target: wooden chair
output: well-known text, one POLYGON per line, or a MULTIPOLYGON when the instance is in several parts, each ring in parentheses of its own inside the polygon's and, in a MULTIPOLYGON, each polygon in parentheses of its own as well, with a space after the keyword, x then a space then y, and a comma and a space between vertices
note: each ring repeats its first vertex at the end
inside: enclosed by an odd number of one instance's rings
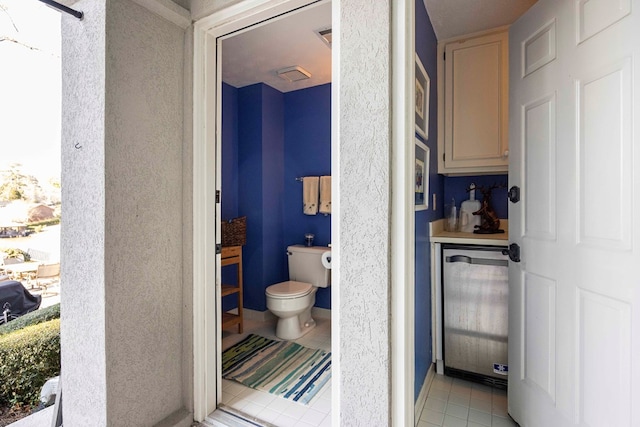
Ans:
POLYGON ((28 282, 31 289, 41 289, 45 294, 47 287, 59 282, 60 268, 60 263, 55 263, 53 264, 43 264, 39 265, 37 270, 35 273, 31 273, 28 278, 28 282))

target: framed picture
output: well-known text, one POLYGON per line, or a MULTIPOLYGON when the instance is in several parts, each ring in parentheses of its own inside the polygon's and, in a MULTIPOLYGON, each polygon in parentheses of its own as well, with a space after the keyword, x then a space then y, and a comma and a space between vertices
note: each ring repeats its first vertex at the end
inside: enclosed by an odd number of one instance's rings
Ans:
POLYGON ((430 150, 427 146, 416 137, 415 139, 414 182, 415 206, 416 211, 428 209, 429 189, 429 172, 430 150))
POLYGON ((428 138, 429 116, 430 81, 430 78, 425 69, 418 55, 415 53, 415 113, 414 111, 416 132, 427 140, 428 138))

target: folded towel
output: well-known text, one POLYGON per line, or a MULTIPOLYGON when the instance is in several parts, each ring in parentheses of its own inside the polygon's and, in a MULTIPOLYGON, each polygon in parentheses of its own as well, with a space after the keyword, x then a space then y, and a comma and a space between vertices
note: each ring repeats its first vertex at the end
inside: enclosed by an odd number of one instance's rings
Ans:
POLYGON ((320 201, 319 212, 325 214, 331 214, 331 176, 321 176, 319 181, 320 191, 320 201))
POLYGON ((303 177, 303 213, 307 215, 316 215, 318 211, 318 199, 319 177, 315 176, 316 177, 303 177))

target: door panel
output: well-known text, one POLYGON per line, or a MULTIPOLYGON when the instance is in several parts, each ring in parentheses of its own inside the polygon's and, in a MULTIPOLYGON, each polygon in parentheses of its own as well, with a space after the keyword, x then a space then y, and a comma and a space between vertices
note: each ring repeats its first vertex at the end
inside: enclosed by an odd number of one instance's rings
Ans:
POLYGON ((584 41, 600 32, 624 17, 631 12, 631 0, 580 0, 577 5, 578 34, 578 42, 584 41))
POLYGON ((524 286, 524 312, 525 326, 522 343, 524 344, 522 351, 524 356, 523 367, 523 379, 533 386, 537 386, 540 390, 548 396, 551 401, 555 403, 555 338, 556 284, 555 280, 531 274, 526 274, 524 286))
POLYGON ((527 142, 525 149, 525 174, 526 182, 536 182, 536 186, 527 186, 527 198, 524 227, 526 237, 554 240, 556 236, 556 216, 555 189, 557 185, 556 178, 556 110, 555 105, 557 100, 554 93, 523 107, 524 111, 522 124, 527 142))
POLYGON ((631 64, 629 57, 586 77, 578 83, 579 114, 577 119, 579 180, 579 243, 589 244, 605 249, 629 249, 631 240, 630 226, 631 172, 631 64), (595 188, 602 188, 607 190, 595 192, 595 188), (602 173, 603 169, 613 173, 602 173))
POLYGON ((578 365, 579 375, 580 405, 579 409, 580 423, 590 426, 629 426, 631 413, 630 400, 631 391, 629 374, 631 370, 631 355, 630 304, 615 300, 606 296, 579 289, 578 294, 578 332, 577 350, 580 356, 578 365))
POLYGON ((640 335, 632 331, 640 330, 640 286, 636 271, 640 261, 640 232, 633 222, 640 210, 640 149, 633 125, 640 122, 640 73, 637 66, 640 50, 640 15, 637 7, 632 9, 630 0, 583 0, 567 1, 541 0, 510 29, 510 185, 521 186, 521 202, 510 205, 510 240, 521 245, 521 264, 510 263, 509 362, 509 413, 522 426, 640 426, 640 408, 633 404, 640 391, 640 335))

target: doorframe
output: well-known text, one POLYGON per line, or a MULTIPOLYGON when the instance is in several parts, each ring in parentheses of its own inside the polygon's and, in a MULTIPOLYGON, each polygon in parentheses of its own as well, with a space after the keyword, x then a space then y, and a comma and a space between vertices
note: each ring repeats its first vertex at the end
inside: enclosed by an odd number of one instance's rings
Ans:
MULTIPOLYGON (((193 408, 195 421, 202 421, 216 409, 221 393, 221 362, 217 356, 221 350, 221 333, 217 329, 217 318, 220 310, 217 295, 220 259, 215 253, 216 236, 220 236, 220 226, 216 220, 215 195, 220 188, 220 171, 218 167, 221 133, 215 128, 221 117, 221 80, 216 77, 222 72, 218 55, 217 38, 261 21, 316 2, 316 0, 246 0, 216 12, 194 23, 193 94, 193 356, 193 408)), ((403 313, 398 316, 391 316, 391 348, 390 411, 392 425, 414 425, 414 285, 415 251, 413 188, 410 184, 413 178, 414 132, 413 116, 405 113, 412 111, 411 93, 414 71, 414 26, 405 24, 415 20, 414 0, 404 0, 391 7, 392 68, 404 71, 392 74, 392 127, 391 131, 392 159, 391 206, 390 241, 394 250, 390 260, 390 306, 392 313, 403 313)), ((332 27, 337 30, 332 48, 332 173, 335 177, 333 195, 339 195, 339 157, 340 21, 340 0, 332 0, 332 27)), ((339 292, 332 292, 332 351, 335 355, 333 363, 338 381, 332 382, 332 421, 339 424, 340 408, 340 329, 339 292)), ((340 230, 340 215, 334 215, 332 228, 340 230)), ((339 262, 333 266, 333 277, 340 277, 339 262)), ((334 238, 336 256, 339 260, 339 240, 334 238)))

